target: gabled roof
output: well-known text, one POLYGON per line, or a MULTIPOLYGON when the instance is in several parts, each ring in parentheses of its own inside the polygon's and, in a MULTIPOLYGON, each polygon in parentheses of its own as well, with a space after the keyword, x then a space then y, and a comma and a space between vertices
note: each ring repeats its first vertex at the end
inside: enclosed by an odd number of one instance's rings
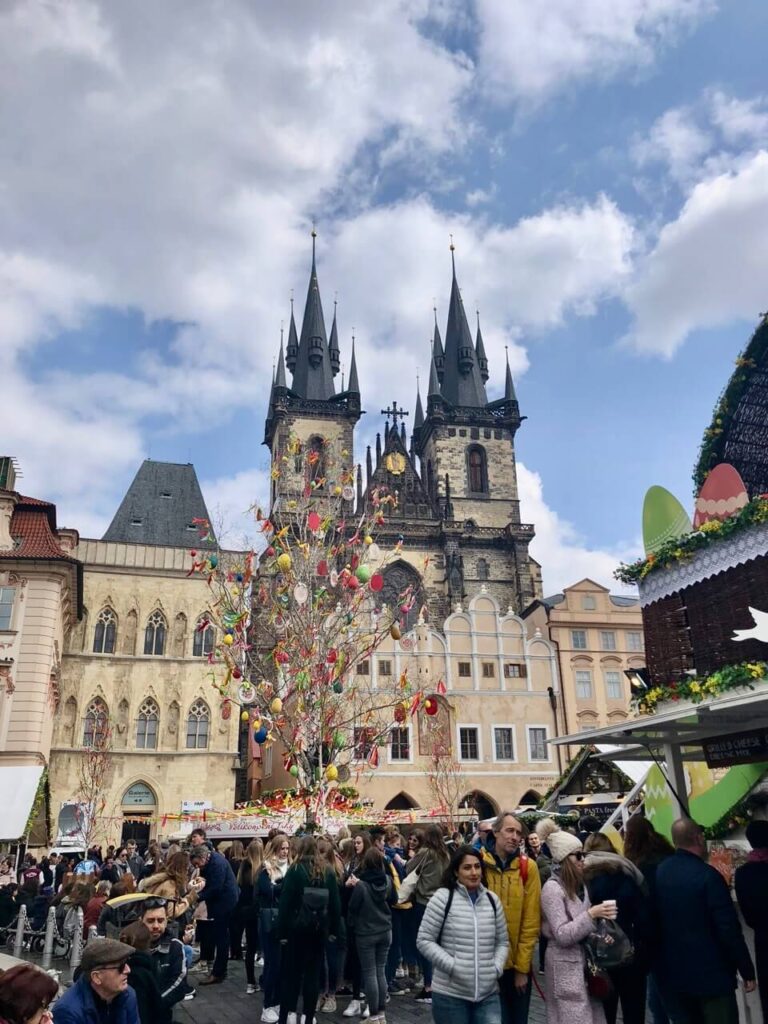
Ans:
POLYGON ((387 433, 384 450, 374 469, 367 486, 364 501, 371 491, 377 487, 387 487, 390 492, 398 491, 399 505, 387 516, 389 520, 415 517, 418 507, 423 506, 427 519, 438 518, 437 510, 435 509, 413 461, 408 452, 398 427, 391 427, 387 433))
POLYGON ((144 460, 103 537, 108 542, 146 544, 182 548, 210 548, 216 546, 215 538, 209 541, 201 541, 194 519, 210 519, 193 465, 144 460))

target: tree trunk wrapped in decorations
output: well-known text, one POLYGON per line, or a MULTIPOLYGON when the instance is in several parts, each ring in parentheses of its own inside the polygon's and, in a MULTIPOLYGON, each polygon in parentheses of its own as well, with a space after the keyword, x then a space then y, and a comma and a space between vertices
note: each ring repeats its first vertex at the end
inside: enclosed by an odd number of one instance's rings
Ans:
MULTIPOLYGON (((210 612, 197 628, 207 632, 211 680, 224 701, 239 706, 242 720, 248 722, 252 745, 280 744, 287 769, 306 798, 309 818, 325 803, 330 787, 349 779, 351 763, 373 766, 392 726, 418 711, 423 696, 412 689, 406 672, 389 687, 371 687, 368 677, 356 674, 357 663, 369 659, 386 638, 400 639, 401 628, 416 599, 408 586, 390 606, 382 602, 383 570, 401 554, 401 541, 386 553, 375 542, 376 530, 397 502, 396 495, 380 488, 369 495, 367 505, 354 511, 354 469, 332 465, 331 446, 303 451, 300 442, 293 437, 272 465, 272 481, 301 472, 302 485, 275 503, 268 515, 256 506, 253 510, 265 546, 234 561, 221 552, 193 552, 192 572, 203 576, 210 586, 210 612)), ((202 537, 208 537, 208 523, 198 522, 202 537)))

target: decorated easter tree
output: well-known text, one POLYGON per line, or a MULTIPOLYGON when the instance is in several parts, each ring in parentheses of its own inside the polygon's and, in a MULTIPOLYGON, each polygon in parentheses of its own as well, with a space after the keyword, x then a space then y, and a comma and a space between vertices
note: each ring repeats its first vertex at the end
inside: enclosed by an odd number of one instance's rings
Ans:
MULTIPOLYGON (((210 588, 210 615, 197 626, 207 632, 211 679, 227 708, 238 705, 242 721, 248 721, 253 745, 279 745, 285 766, 315 811, 325 803, 336 784, 377 763, 379 749, 395 724, 404 722, 418 707, 422 696, 412 690, 406 672, 388 688, 372 688, 369 675, 356 671, 389 638, 400 640, 401 620, 410 610, 415 599, 411 587, 399 594, 391 608, 381 602, 386 566, 400 555, 400 543, 386 553, 375 542, 376 531, 397 503, 397 496, 379 488, 354 507, 354 468, 335 463, 331 444, 305 451, 294 437, 272 463, 272 481, 290 477, 295 486, 266 512, 255 506, 253 510, 265 546, 258 555, 253 550, 235 559, 224 553, 195 552, 191 571, 206 578, 210 588)), ((207 523, 198 524, 207 540, 207 523)))
MULTIPOLYGON (((449 713, 441 714, 438 702, 435 696, 430 696, 423 702, 426 715, 424 722, 425 739, 429 759, 426 773, 429 788, 434 804, 445 824, 453 831, 458 825, 458 809, 461 798, 467 792, 468 786, 462 765, 453 754, 451 740, 451 721, 449 713)), ((442 692, 442 686, 438 684, 438 693, 442 692)))

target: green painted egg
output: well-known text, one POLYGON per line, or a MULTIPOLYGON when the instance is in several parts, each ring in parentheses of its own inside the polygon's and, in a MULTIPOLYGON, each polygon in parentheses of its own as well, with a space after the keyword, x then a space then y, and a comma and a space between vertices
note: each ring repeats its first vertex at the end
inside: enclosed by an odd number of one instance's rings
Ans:
POLYGON ((646 555, 656 552, 667 541, 681 537, 692 532, 693 527, 689 516, 677 498, 662 486, 652 486, 646 493, 643 509, 643 538, 646 555))

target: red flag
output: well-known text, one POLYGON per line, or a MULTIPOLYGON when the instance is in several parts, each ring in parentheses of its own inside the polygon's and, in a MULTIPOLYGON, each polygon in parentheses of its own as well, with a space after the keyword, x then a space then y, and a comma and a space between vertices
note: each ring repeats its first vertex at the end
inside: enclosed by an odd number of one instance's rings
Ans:
POLYGON ((446 686, 443 680, 441 678, 437 684, 436 690, 439 695, 446 695, 446 686))

